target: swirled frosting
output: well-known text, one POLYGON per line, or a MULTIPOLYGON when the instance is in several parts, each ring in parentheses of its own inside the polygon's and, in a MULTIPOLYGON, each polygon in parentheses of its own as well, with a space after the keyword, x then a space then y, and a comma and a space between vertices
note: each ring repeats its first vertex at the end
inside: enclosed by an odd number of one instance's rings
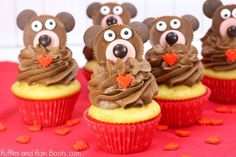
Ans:
POLYGON ((160 45, 158 45, 154 47, 147 52, 145 57, 149 62, 150 63, 152 68, 151 72, 154 76, 156 79, 157 84, 162 84, 170 86, 183 85, 191 86, 195 83, 199 82, 203 76, 202 71, 203 73, 203 66, 202 64, 197 57, 197 50, 196 48, 192 46, 189 48, 182 44, 176 44, 172 47, 168 46, 164 48, 160 45), (179 56, 177 61, 173 66, 169 66, 163 59, 163 55, 166 53, 171 53, 175 53, 179 56))
POLYGON ((140 107, 148 104, 152 102, 152 98, 154 94, 157 94, 157 85, 154 76, 150 73, 151 67, 149 63, 145 60, 138 61, 137 59, 132 58, 128 58, 127 62, 123 62, 120 58, 114 63, 108 60, 106 62, 106 66, 101 66, 96 69, 95 70, 92 78, 88 84, 90 92, 89 97, 92 104, 101 108, 108 109, 124 108, 135 107, 140 107), (117 77, 121 74, 123 75, 128 74, 133 76, 133 80, 128 88, 122 88, 117 82, 117 77))
POLYGON ((217 71, 224 71, 236 69, 236 62, 230 62, 225 55, 225 52, 228 50, 232 50, 236 49, 236 38, 229 38, 227 37, 223 38, 219 36, 214 34, 212 30, 210 29, 206 35, 202 38, 202 54, 203 58, 202 61, 205 67, 206 68, 210 68, 217 71))
POLYGON ((18 58, 19 58, 19 74, 17 78, 18 82, 26 82, 30 85, 38 84, 42 84, 47 86, 57 84, 68 84, 75 79, 77 74, 78 66, 76 62, 72 57, 72 53, 70 49, 68 48, 58 49, 60 48, 52 48, 49 50, 47 50, 43 47, 37 46, 39 47, 28 46, 28 47, 22 50, 18 58), (42 67, 39 62, 38 57, 43 54, 44 54, 48 55, 52 57, 52 60, 50 64, 46 67, 42 67))

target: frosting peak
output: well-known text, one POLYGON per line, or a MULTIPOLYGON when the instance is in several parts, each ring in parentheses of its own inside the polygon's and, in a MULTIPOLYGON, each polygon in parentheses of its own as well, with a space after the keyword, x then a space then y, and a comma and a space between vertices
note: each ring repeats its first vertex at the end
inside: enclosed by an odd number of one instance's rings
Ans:
POLYGON ((154 94, 157 94, 157 85, 153 76, 150 72, 151 68, 150 64, 145 60, 140 61, 136 59, 132 58, 128 58, 126 62, 119 59, 114 63, 109 60, 106 61, 106 65, 97 68, 94 72, 92 79, 88 82, 90 93, 90 100, 93 105, 106 109, 114 109, 122 107, 125 108, 142 106, 148 104, 152 102, 152 98, 154 94), (121 84, 128 81, 128 87, 126 88, 121 84))
MULTIPOLYGON (((182 85, 186 85, 191 86, 201 80, 202 76, 203 65, 201 63, 197 57, 197 50, 196 48, 192 46, 189 49, 186 45, 180 44, 176 44, 172 47, 167 45, 165 48, 160 45, 155 46, 147 52, 145 57, 148 60, 152 67, 152 73, 156 79, 157 84, 164 84, 170 86, 182 85), (174 54, 177 56, 175 61, 173 65, 169 65, 165 58, 163 57, 167 55, 168 54, 174 54)), ((168 57, 171 59, 171 56, 168 57)))
POLYGON ((19 58, 19 74, 17 78, 17 80, 21 82, 22 81, 26 82, 30 85, 33 85, 37 83, 46 85, 47 86, 55 84, 68 84, 75 79, 77 74, 78 66, 76 62, 72 57, 72 53, 70 49, 68 48, 53 48, 47 49, 41 46, 34 47, 32 46, 28 46, 28 47, 22 50, 18 58, 19 58))

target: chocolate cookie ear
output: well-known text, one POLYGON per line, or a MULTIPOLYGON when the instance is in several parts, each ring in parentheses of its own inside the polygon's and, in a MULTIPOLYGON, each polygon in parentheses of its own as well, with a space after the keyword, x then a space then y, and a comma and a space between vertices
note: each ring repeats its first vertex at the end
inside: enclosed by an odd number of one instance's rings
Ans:
POLYGON ((130 26, 135 30, 138 32, 142 39, 144 43, 149 40, 149 30, 147 26, 143 23, 139 22, 133 22, 128 25, 130 26))
POLYGON ((97 10, 101 5, 101 3, 95 2, 91 4, 90 4, 87 8, 86 12, 88 17, 91 18, 93 17, 95 11, 97 11, 97 10))
POLYGON ((137 10, 135 6, 133 4, 129 3, 123 3, 122 6, 127 9, 128 9, 129 13, 130 11, 131 17, 132 18, 134 18, 137 14, 137 10))
POLYGON ((182 17, 182 18, 188 21, 191 25, 193 29, 193 31, 196 31, 199 27, 200 25, 198 20, 195 16, 189 15, 185 15, 183 16, 182 17))
POLYGON ((98 34, 101 29, 102 31, 102 27, 99 25, 94 25, 92 26, 86 30, 86 33, 85 31, 83 39, 86 46, 87 47, 91 49, 93 49, 93 44, 97 34, 98 34))
POLYGON ((35 11, 27 9, 28 10, 24 10, 18 14, 16 21, 18 27, 22 30, 24 30, 25 27, 29 21, 33 18, 37 16, 37 13, 36 15, 35 11))
POLYGON ((146 25, 147 25, 147 26, 150 30, 153 24, 154 24, 156 19, 152 17, 146 19, 142 22, 146 25))
POLYGON ((212 18, 214 14, 217 9, 218 8, 224 4, 219 0, 206 0, 204 4, 203 5, 203 11, 205 15, 209 18, 212 18))
POLYGON ((66 12, 62 12, 56 15, 56 17, 60 19, 64 24, 66 31, 69 32, 72 30, 73 30, 73 29, 75 25, 75 19, 74 18, 70 13, 66 12))

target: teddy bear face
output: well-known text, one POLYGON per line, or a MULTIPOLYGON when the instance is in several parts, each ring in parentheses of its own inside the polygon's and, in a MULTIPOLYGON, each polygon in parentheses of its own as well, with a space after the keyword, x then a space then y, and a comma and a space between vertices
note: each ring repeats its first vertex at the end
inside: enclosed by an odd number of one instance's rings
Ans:
POLYGON ((143 50, 143 42, 147 41, 148 37, 149 31, 145 24, 137 22, 134 23, 131 23, 130 26, 124 25, 117 25, 119 24, 114 25, 104 28, 99 25, 95 25, 91 27, 85 32, 84 39, 86 46, 90 48, 93 48, 96 59, 99 64, 103 65, 106 63, 106 59, 116 63, 117 59, 121 59, 125 62, 129 57, 134 58, 138 60, 142 60, 143 50))
POLYGON ((221 36, 222 37, 236 37, 236 5, 226 5, 218 8, 215 12, 212 18, 212 26, 213 30, 216 34, 221 36))
POLYGON ((94 44, 94 50, 98 61, 101 61, 105 59, 108 59, 114 62, 119 58, 125 61, 130 57, 133 58, 141 59, 142 57, 143 47, 143 43, 141 38, 138 34, 138 33, 133 30, 129 27, 127 27, 119 25, 114 25, 113 27, 109 27, 105 29, 98 34, 96 42, 94 44), (98 53, 100 52, 105 52, 103 53, 98 53))
POLYGON ((90 5, 87 10, 87 13, 90 18, 92 18, 94 26, 95 25, 100 25, 103 27, 112 26, 110 25, 117 24, 128 24, 130 23, 130 19, 136 16, 137 12, 135 7, 131 4, 127 3, 121 4, 122 5, 115 3, 106 3, 102 4, 98 3, 94 3, 90 5))
POLYGON ((162 16, 164 17, 157 18, 151 28, 150 33, 150 41, 153 46, 157 45, 161 45, 162 47, 166 47, 167 45, 172 46, 176 44, 181 44, 185 45, 190 46, 193 38, 193 29, 191 25, 188 21, 183 18, 178 17, 174 16, 162 16))
POLYGON ((36 46, 41 45, 45 47, 64 48, 66 45, 66 33, 72 30, 75 24, 74 19, 69 13, 61 13, 54 17, 55 16, 44 15, 38 16, 34 11, 30 10, 25 10, 18 15, 17 20, 17 26, 23 30, 24 37, 24 44, 26 47, 30 45, 36 46))

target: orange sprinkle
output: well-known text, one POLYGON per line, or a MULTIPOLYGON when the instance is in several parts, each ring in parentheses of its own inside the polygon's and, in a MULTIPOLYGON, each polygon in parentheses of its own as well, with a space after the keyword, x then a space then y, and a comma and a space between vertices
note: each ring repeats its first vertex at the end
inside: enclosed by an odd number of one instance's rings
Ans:
POLYGON ((164 146, 164 150, 170 151, 177 150, 178 150, 180 146, 179 145, 179 144, 172 142, 169 143, 165 145, 164 146))
POLYGON ((0 123, 0 132, 6 131, 7 128, 6 127, 3 123, 0 123))
POLYGON ((178 136, 183 137, 187 137, 191 135, 191 132, 187 130, 183 130, 179 129, 175 131, 175 134, 178 136))
POLYGON ((42 130, 42 126, 40 124, 36 124, 34 125, 28 126, 28 130, 32 132, 38 132, 42 130))
POLYGON ((68 134, 69 132, 70 134, 71 129, 67 127, 59 127, 61 128, 56 128, 54 131, 55 134, 57 135, 64 136, 68 134))
POLYGON ((88 144, 81 140, 77 141, 76 142, 73 146, 74 150, 77 151, 83 151, 89 148, 88 144))
POLYGON ((16 142, 22 144, 26 144, 30 142, 31 138, 27 135, 22 135, 16 138, 16 142))
POLYGON ((162 131, 166 131, 170 128, 166 125, 160 125, 160 123, 157 127, 158 130, 162 131))
POLYGON ((220 143, 220 140, 218 136, 210 136, 206 138, 205 141, 206 143, 211 144, 215 144, 215 145, 220 143))
POLYGON ((80 120, 81 119, 75 118, 77 119, 73 119, 67 120, 65 125, 71 127, 71 126, 75 126, 75 125, 79 124, 80 120))

